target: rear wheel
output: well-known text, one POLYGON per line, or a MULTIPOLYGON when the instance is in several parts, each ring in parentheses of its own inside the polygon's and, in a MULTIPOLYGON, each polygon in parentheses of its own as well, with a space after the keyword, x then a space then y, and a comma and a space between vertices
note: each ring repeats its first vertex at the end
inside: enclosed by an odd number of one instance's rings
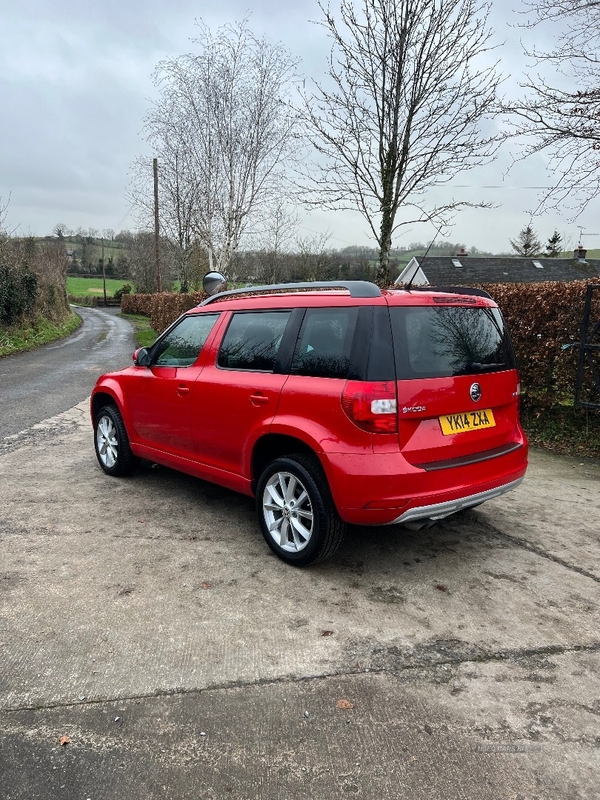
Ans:
POLYGON ((259 479, 256 496, 259 523, 266 542, 276 555, 288 563, 298 566, 303 566, 326 559, 336 551, 341 543, 346 527, 336 511, 322 467, 315 457, 303 454, 296 454, 274 460, 266 468, 259 479))
POLYGON ((114 476, 122 476, 131 474, 137 469, 140 460, 132 453, 127 434, 121 415, 116 406, 108 405, 101 408, 95 418, 94 425, 94 433, 95 449, 99 464, 105 473, 114 476))

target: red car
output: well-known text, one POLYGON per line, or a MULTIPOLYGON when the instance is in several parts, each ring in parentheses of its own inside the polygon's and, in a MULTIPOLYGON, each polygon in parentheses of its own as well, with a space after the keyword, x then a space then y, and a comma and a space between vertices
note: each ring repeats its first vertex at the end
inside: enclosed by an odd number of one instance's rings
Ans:
POLYGON ((520 385, 508 332, 496 303, 483 291, 472 289, 382 290, 367 281, 280 285, 222 292, 183 315, 150 346, 134 353, 134 366, 99 377, 90 400, 96 452, 102 470, 114 476, 132 473, 143 458, 256 497, 259 523, 266 542, 281 559, 299 566, 322 560, 338 548, 346 525, 427 524, 506 492, 521 483, 527 467, 527 442, 519 420, 520 385))

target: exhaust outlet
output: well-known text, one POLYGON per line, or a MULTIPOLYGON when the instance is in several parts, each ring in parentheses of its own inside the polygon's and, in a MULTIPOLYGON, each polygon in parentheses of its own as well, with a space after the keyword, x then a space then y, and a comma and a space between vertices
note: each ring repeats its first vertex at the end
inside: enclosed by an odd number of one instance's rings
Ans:
POLYGON ((424 529, 428 529, 432 528, 436 524, 438 520, 429 518, 418 520, 410 520, 403 523, 402 524, 405 528, 413 532, 418 532, 424 529))

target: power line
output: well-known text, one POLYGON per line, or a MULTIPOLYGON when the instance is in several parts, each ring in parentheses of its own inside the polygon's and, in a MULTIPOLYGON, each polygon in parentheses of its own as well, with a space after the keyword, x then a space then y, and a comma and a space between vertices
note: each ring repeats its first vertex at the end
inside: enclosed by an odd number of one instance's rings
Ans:
POLYGON ((529 190, 549 190, 555 187, 547 186, 508 186, 504 184, 486 185, 461 185, 442 183, 436 183, 432 186, 456 189, 509 189, 514 191, 529 190))
POLYGON ((120 227, 126 218, 130 215, 133 208, 133 206, 130 202, 128 209, 123 216, 115 226, 114 229, 117 233, 120 227))

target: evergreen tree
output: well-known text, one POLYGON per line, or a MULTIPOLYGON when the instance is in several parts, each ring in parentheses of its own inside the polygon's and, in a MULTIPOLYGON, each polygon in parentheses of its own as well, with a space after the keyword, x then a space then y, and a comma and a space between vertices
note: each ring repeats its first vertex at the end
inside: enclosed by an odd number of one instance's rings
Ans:
POLYGON ((523 257, 533 257, 539 255, 542 249, 542 246, 531 226, 530 224, 521 230, 517 239, 509 241, 514 251, 519 255, 523 257))
POLYGON ((556 229, 548 241, 546 247, 546 256, 552 258, 558 257, 562 251, 562 237, 556 229))

